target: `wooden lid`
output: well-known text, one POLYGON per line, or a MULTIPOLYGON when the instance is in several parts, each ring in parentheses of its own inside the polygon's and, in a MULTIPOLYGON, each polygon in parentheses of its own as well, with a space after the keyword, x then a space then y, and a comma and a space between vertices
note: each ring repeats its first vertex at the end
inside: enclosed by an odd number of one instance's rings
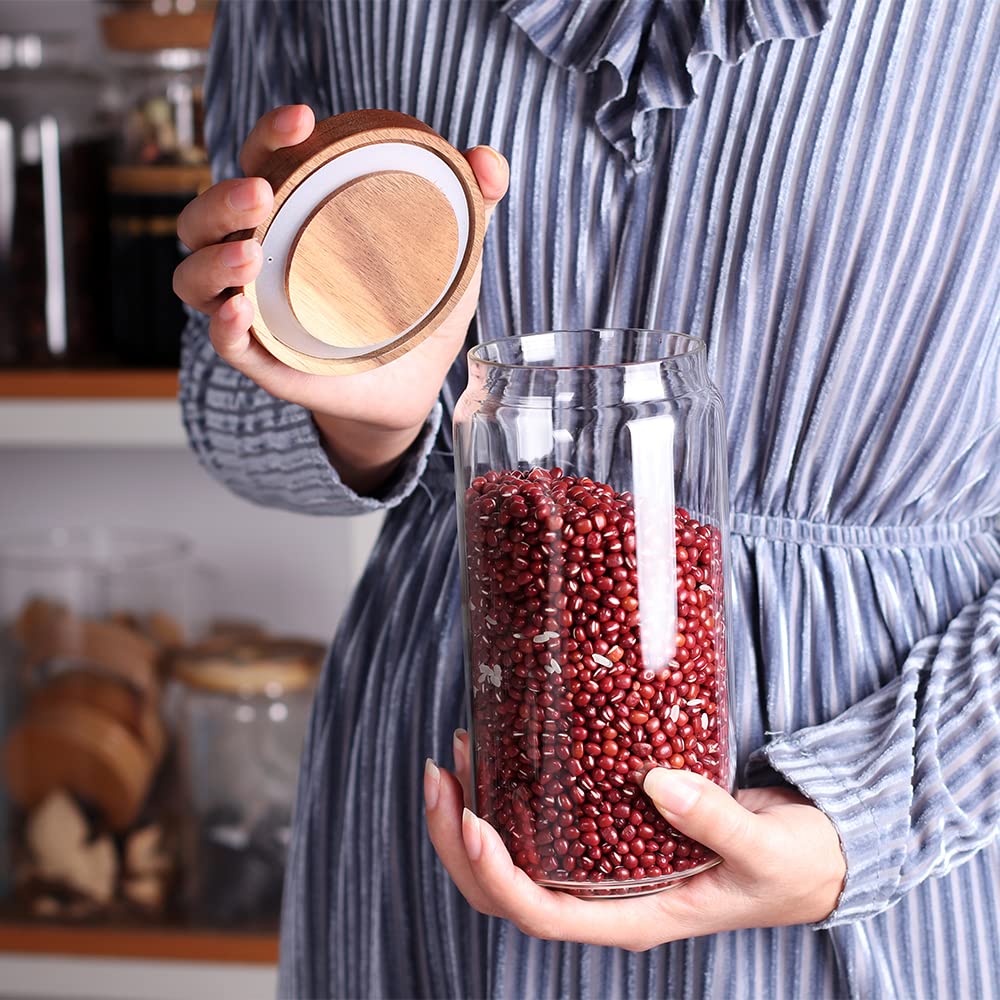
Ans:
POLYGON ((474 174, 464 157, 424 123, 396 111, 366 110, 339 115, 318 123, 312 136, 302 144, 274 153, 263 174, 276 192, 272 215, 251 233, 240 233, 237 238, 255 237, 264 247, 264 263, 258 279, 243 290, 256 310, 252 333, 270 353, 297 370, 320 374, 347 374, 368 370, 394 360, 426 338, 444 320, 468 286, 480 258, 485 225, 483 202, 474 174))
POLYGON ((325 650, 320 644, 300 640, 257 638, 252 639, 219 637, 206 640, 197 646, 178 652, 171 662, 171 676, 191 687, 215 692, 245 696, 264 695, 268 697, 280 697, 283 693, 307 689, 315 683, 325 650))
POLYGON ((176 48, 207 49, 210 44, 214 15, 212 10, 200 10, 187 14, 172 13, 158 14, 150 9, 124 10, 105 16, 101 23, 105 43, 109 48, 120 51, 145 52, 176 48))

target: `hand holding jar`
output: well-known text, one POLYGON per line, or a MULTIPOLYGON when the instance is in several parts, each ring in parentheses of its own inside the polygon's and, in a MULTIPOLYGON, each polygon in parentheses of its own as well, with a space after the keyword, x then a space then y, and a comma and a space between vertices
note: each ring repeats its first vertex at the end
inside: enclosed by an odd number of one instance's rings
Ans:
POLYGON ((721 930, 820 920, 834 908, 846 870, 835 829, 826 816, 789 789, 759 789, 735 794, 736 754, 729 675, 733 652, 728 631, 728 481, 722 400, 709 378, 703 342, 667 331, 599 329, 526 335, 480 344, 469 352, 469 384, 455 411, 455 440, 471 736, 456 739, 457 778, 427 762, 425 793, 431 839, 453 879, 473 907, 509 918, 530 935, 637 949, 721 930))
POLYGON ((468 735, 459 732, 455 742, 456 774, 440 769, 428 761, 424 782, 429 832, 440 859, 470 905, 482 913, 505 917, 530 936, 643 951, 666 942, 744 928, 769 927, 821 921, 835 908, 845 876, 845 863, 832 822, 806 799, 789 789, 762 788, 739 791, 735 799, 713 782, 689 772, 656 767, 647 774, 643 788, 660 813, 674 827, 723 857, 723 863, 682 882, 670 891, 626 899, 588 900, 539 886, 513 862, 497 831, 467 808, 469 781, 468 735))

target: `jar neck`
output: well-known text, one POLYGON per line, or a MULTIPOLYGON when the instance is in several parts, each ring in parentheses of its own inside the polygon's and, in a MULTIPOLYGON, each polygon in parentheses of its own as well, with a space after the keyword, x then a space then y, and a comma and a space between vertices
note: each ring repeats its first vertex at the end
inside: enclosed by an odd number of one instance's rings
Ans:
POLYGON ((616 406, 703 394, 710 389, 704 343, 684 335, 638 330, 603 330, 531 335, 480 345, 469 352, 469 393, 483 399, 492 398, 516 405, 561 408, 616 406))

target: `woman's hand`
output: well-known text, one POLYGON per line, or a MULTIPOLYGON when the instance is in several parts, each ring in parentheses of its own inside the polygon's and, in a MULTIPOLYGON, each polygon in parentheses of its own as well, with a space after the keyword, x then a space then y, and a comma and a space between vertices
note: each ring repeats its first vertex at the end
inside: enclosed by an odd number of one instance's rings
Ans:
MULTIPOLYGON (((178 236, 194 252, 176 268, 173 289, 182 300, 211 317, 210 339, 219 356, 275 396, 311 409, 334 463, 347 483, 362 492, 377 487, 419 432, 436 399, 448 371, 465 340, 480 292, 481 266, 453 312, 424 342, 390 365, 359 374, 334 377, 299 372, 274 359, 249 333, 254 308, 242 293, 227 298, 228 290, 254 281, 262 266, 262 251, 255 239, 224 243, 230 233, 255 227, 267 218, 273 203, 273 191, 259 174, 268 156, 278 149, 299 144, 311 135, 316 120, 309 107, 298 105, 275 109, 260 119, 243 146, 239 162, 247 178, 222 181, 205 191, 185 208, 178 219, 178 236)), ((508 187, 508 168, 503 156, 488 147, 475 147, 466 154, 484 197, 487 221, 508 187)))
POLYGON ((720 854, 724 862, 664 892, 632 899, 587 900, 539 887, 513 863, 497 831, 464 808, 469 780, 468 735, 458 732, 455 744, 457 777, 427 761, 424 786, 429 832, 437 853, 465 898, 478 911, 510 919, 522 932, 538 938, 571 941, 642 951, 670 941, 738 929, 809 923, 825 919, 836 905, 847 869, 833 823, 807 800, 789 789, 765 788, 740 791, 736 801, 717 785, 690 772, 656 768, 647 775, 644 788, 662 815, 677 829, 720 854))

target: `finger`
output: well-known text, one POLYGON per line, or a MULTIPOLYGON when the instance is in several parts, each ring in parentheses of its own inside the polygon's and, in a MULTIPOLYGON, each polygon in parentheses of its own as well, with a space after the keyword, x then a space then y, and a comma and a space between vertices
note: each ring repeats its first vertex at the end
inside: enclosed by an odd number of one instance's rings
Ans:
POLYGON ((468 150, 465 155, 473 170, 483 196, 486 221, 488 226, 496 206, 506 193, 509 185, 509 166, 505 157, 491 147, 481 145, 468 150))
POLYGON ((254 339, 248 330, 254 319, 253 307, 244 294, 240 293, 224 301, 212 315, 209 330, 210 340, 218 355, 235 369, 266 388, 271 384, 272 394, 279 394, 274 391, 275 376, 281 376, 285 396, 292 396, 296 394, 298 383, 308 379, 308 375, 286 366, 268 352, 254 339))
POLYGON ((261 117, 244 143, 240 155, 240 166, 246 176, 255 176, 261 174, 270 155, 277 150, 301 143, 310 136, 315 125, 315 116, 307 105, 290 105, 277 108, 261 117))
POLYGON ((273 193, 269 185, 263 178, 249 177, 223 181, 209 188, 185 207, 178 218, 177 233, 182 243, 192 250, 198 250, 206 246, 220 242, 231 233, 254 228, 267 218, 273 203, 273 193))
POLYGON ((211 313, 221 304, 221 296, 229 288, 240 287, 254 280, 259 272, 262 264, 262 248, 254 239, 214 245, 197 251, 186 258, 175 269, 173 283, 174 292, 180 299, 199 311, 211 313))
POLYGON ((439 858, 465 899, 479 912, 491 915, 496 913, 479 887, 471 872, 462 837, 461 818, 463 810, 460 785, 454 775, 439 769, 429 757, 425 765, 424 784, 425 808, 430 839, 439 858))
POLYGON ((462 834, 471 871, 481 891, 497 913, 513 922, 523 933, 543 939, 571 941, 640 950, 686 935, 687 931, 674 925, 654 895, 628 900, 603 899, 586 900, 539 886, 523 871, 515 866, 499 835, 491 825, 465 810, 462 817, 462 834))
POLYGON ((742 806, 719 785, 693 772, 657 767, 646 773, 643 789, 663 816, 678 830, 713 850, 732 865, 750 865, 763 849, 763 825, 759 817, 742 806))
POLYGON ((471 809, 473 802, 471 784, 471 759, 469 735, 466 730, 460 728, 455 730, 453 737, 453 751, 455 763, 455 773, 463 789, 465 806, 471 809))

